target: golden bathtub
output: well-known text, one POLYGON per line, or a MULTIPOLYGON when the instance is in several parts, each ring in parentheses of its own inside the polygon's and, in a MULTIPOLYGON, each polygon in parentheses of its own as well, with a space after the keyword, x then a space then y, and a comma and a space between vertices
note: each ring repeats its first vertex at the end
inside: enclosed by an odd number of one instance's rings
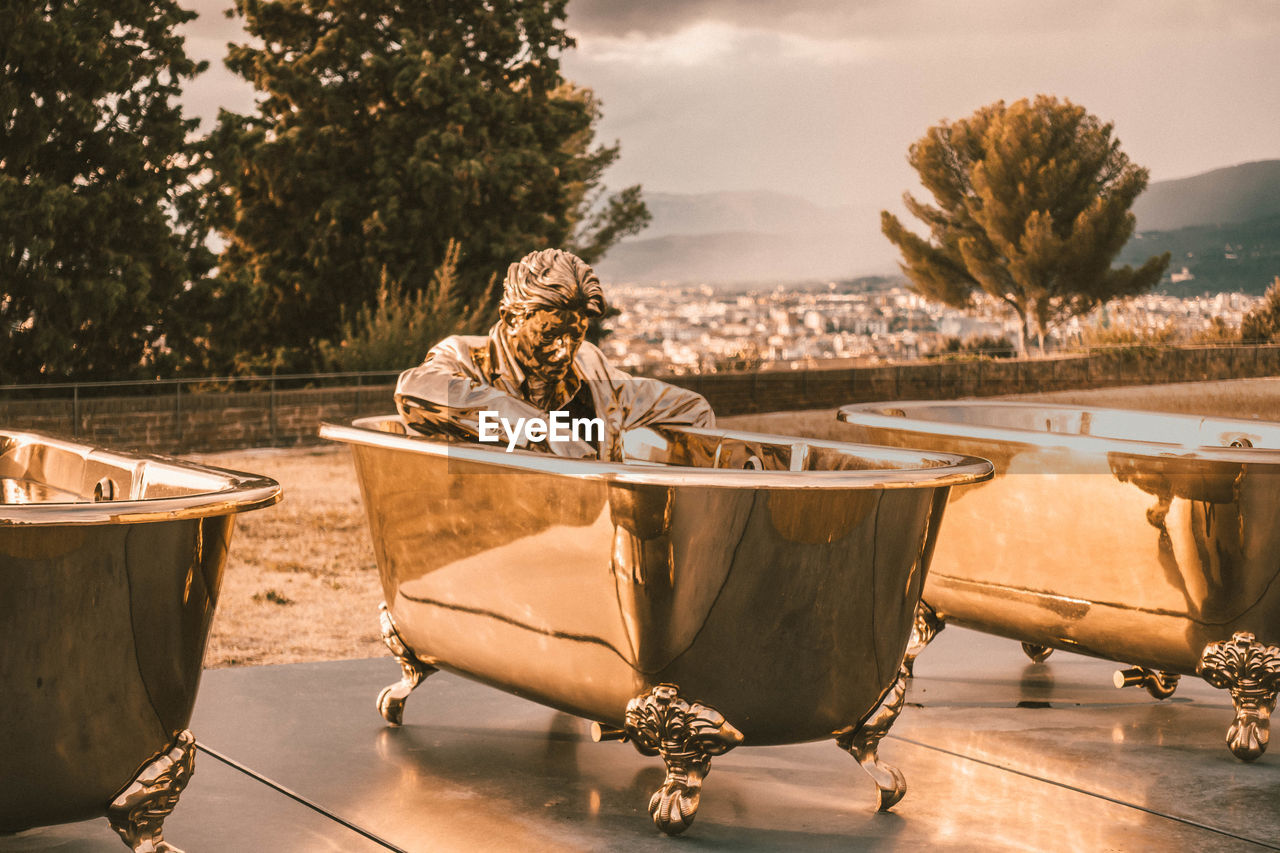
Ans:
POLYGON ((1021 641, 1032 660, 1042 660, 1054 649, 1066 649, 1135 665, 1116 674, 1116 686, 1143 685, 1158 699, 1172 695, 1180 675, 1199 674, 1216 687, 1230 690, 1236 710, 1226 741, 1237 757, 1253 761, 1265 751, 1280 675, 1280 629, 1280 423, 1034 403, 965 401, 876 403, 843 407, 838 415, 850 440, 980 455, 995 462, 996 477, 989 482, 956 490, 951 494, 947 528, 939 540, 908 657, 913 659, 945 622, 953 622, 1021 641))
POLYGON ((192 772, 193 740, 188 728, 235 513, 277 503, 281 489, 273 480, 152 456, 118 453, 26 432, 0 431, 0 744, 0 833, 105 815, 125 842, 138 850, 174 851, 162 838, 162 824, 192 772))
POLYGON ((657 827, 678 834, 693 820, 711 758, 741 744, 775 744, 833 737, 856 756, 878 784, 880 808, 892 807, 906 789, 900 772, 878 762, 875 748, 902 706, 905 674, 900 667, 949 487, 990 477, 987 461, 940 453, 890 450, 757 434, 696 429, 636 430, 626 433, 622 462, 575 460, 406 435, 398 418, 373 418, 349 426, 323 425, 320 435, 352 446, 384 589, 383 636, 403 666, 404 678, 378 696, 378 707, 390 724, 399 724, 409 691, 440 667, 593 721, 595 739, 629 740, 644 754, 662 756, 668 776, 648 805, 657 827))

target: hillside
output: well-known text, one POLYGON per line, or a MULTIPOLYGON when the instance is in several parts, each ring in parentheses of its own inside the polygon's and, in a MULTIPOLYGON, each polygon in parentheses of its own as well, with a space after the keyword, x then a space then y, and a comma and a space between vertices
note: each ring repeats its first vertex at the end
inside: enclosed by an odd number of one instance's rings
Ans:
MULTIPOLYGON (((861 260, 867 255, 866 248, 854 244, 853 233, 815 231, 807 233, 772 233, 760 231, 724 232, 667 236, 621 243, 598 266, 601 275, 616 281, 694 281, 725 285, 746 282, 766 284, 816 279, 843 279, 866 268, 861 260)), ((891 269, 891 261, 887 261, 878 268, 891 269)))
POLYGON ((643 233, 643 239, 706 234, 745 232, 778 234, 797 233, 808 230, 827 231, 849 230, 855 226, 858 216, 853 206, 825 207, 801 197, 773 191, 727 191, 701 194, 645 193, 645 200, 653 217, 652 223, 643 233))
POLYGON ((1246 222, 1280 216, 1280 160, 1266 160, 1217 169, 1187 178, 1153 182, 1137 201, 1134 209, 1139 231, 1171 231, 1194 227, 1246 222))
POLYGON ((645 193, 645 199, 654 219, 640 237, 621 242, 596 266, 601 276, 614 281, 695 281, 719 284, 847 278, 856 274, 895 270, 896 257, 892 246, 880 235, 877 209, 848 206, 822 206, 798 196, 768 191, 738 191, 695 194, 645 193))
MULTIPOLYGON (((877 206, 823 206, 794 195, 768 191, 737 191, 695 194, 645 193, 654 221, 640 237, 620 242, 596 268, 609 281, 696 281, 716 284, 841 279, 856 275, 897 271, 898 254, 880 232, 877 206)), ((1267 160, 1218 169, 1187 178, 1154 182, 1135 204, 1138 232, 1119 258, 1122 263, 1140 263, 1150 255, 1168 251, 1173 255, 1169 273, 1181 276, 1184 265, 1192 277, 1175 283, 1168 275, 1161 288, 1178 294, 1224 291, 1262 292, 1280 271, 1280 160, 1267 160)))
POLYGON ((1193 226, 1176 230, 1141 232, 1121 251, 1120 263, 1139 264, 1149 256, 1168 251, 1172 257, 1167 274, 1158 289, 1174 295, 1185 296, 1209 292, 1238 291, 1255 294, 1262 294, 1280 272, 1280 215, 1226 225, 1193 226))

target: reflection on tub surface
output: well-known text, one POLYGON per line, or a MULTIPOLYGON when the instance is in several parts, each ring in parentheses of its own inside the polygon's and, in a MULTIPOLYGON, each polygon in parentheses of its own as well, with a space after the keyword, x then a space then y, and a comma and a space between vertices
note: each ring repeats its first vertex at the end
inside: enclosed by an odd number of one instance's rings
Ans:
MULTIPOLYGON (((0 476, 4 499, 0 511, 0 676, 4 699, 0 710, 0 832, 104 815, 141 770, 171 777, 179 791, 189 769, 189 721, 235 513, 270 505, 280 498, 275 481, 158 458, 114 453, 31 433, 0 433, 0 476), (162 757, 177 749, 177 762, 162 757)), ((137 822, 118 814, 117 829, 131 843, 159 833, 162 815, 137 822)), ((163 795, 159 785, 151 803, 158 808, 163 795)))
MULTIPOLYGON (((1069 648, 1140 666, 1139 674, 1117 683, 1144 683, 1157 697, 1172 692, 1167 680, 1156 683, 1157 673, 1194 674, 1205 665, 1208 646, 1241 635, 1256 639, 1255 649, 1240 659, 1237 704, 1261 701, 1280 679, 1280 671, 1255 686, 1251 668, 1267 669, 1268 644, 1280 638, 1280 424, 1028 403, 960 402, 870 404, 843 408, 850 439, 983 455, 995 462, 997 477, 989 483, 955 490, 924 598, 944 619, 1024 641, 1031 648, 1069 648)), ((1265 746, 1265 731, 1260 746, 1236 750, 1241 757, 1256 757, 1265 746)))
MULTIPOLYGON (((894 686, 947 489, 989 475, 983 460, 710 430, 639 430, 627 435, 625 463, 566 460, 403 436, 397 421, 372 419, 352 427, 325 427, 321 434, 352 444, 390 614, 387 627, 423 666, 449 669, 621 730, 636 723, 629 708, 662 716, 687 703, 709 710, 699 719, 730 741, 761 744, 817 739, 859 726, 894 686)), ((410 675, 398 701, 421 679, 410 675)))

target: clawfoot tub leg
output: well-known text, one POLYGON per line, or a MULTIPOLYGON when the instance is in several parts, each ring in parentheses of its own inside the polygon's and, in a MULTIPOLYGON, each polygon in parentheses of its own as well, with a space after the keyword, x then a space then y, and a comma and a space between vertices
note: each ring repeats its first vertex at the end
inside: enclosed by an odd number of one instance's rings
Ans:
POLYGON ((1022 642, 1021 647, 1028 658, 1034 663, 1040 663, 1044 661, 1051 655, 1054 650, 1052 647, 1030 643, 1022 642))
POLYGON ((194 737, 188 729, 178 733, 172 746, 143 767, 130 785, 121 792, 108 808, 107 815, 111 827, 135 853, 182 853, 182 851, 163 840, 163 822, 174 809, 193 772, 194 758, 194 737))
POLYGON ((382 603, 379 608, 379 617, 382 639, 401 665, 402 677, 399 681, 383 689, 377 697, 377 709, 389 724, 398 726, 402 724, 404 708, 407 698, 420 683, 438 669, 421 661, 405 645, 398 632, 393 618, 386 604, 382 603))
POLYGON ((703 781, 710 769, 710 759, 743 743, 744 736, 715 709, 680 699, 676 685, 662 684, 628 702, 623 730, 596 723, 591 727, 593 740, 630 740, 638 751, 646 755, 661 755, 667 770, 665 781, 649 800, 648 811, 656 826, 668 835, 678 835, 690 826, 697 814, 703 781))
POLYGON ((914 661, 927 646, 945 627, 945 622, 942 616, 922 600, 917 603, 913 626, 903 662, 908 678, 913 675, 914 661))
POLYGON ((878 745, 896 720, 904 706, 908 668, 904 662, 897 679, 890 691, 874 714, 859 726, 854 726, 837 733, 836 742, 843 749, 851 753, 876 783, 878 790, 877 811, 888 811, 904 797, 907 788, 904 776, 896 767, 880 761, 878 755, 878 745))
POLYGON ((1265 752, 1268 744, 1270 716, 1275 707, 1280 686, 1280 647, 1259 644, 1252 633, 1238 632, 1228 641, 1208 644, 1197 667, 1197 673, 1215 687, 1229 690, 1235 707, 1235 718, 1226 735, 1227 745, 1236 757, 1245 761, 1253 761, 1265 752))
POLYGON ((1113 684, 1118 688, 1133 686, 1143 686, 1153 698, 1162 700, 1170 697, 1174 694, 1180 680, 1180 674, 1134 666, 1127 669, 1115 671, 1113 678, 1113 684))

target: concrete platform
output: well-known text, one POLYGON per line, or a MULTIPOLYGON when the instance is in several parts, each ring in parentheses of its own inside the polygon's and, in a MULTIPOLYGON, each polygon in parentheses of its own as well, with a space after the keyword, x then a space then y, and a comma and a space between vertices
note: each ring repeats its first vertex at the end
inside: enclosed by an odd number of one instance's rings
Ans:
MULTIPOLYGON (((403 728, 387 728, 373 706, 378 689, 399 678, 398 666, 390 658, 207 671, 192 726, 202 750, 193 780, 166 826, 165 839, 187 851, 445 851, 780 850, 1280 850, 1280 744, 1251 766, 1234 759, 1222 742, 1232 714, 1228 695, 1187 678, 1172 699, 1158 703, 1140 689, 1116 690, 1110 680, 1115 665, 1057 651, 1045 664, 1029 664, 1016 643, 948 627, 918 660, 907 706, 879 753, 907 775, 908 795, 889 815, 874 812, 874 786, 854 760, 831 743, 737 749, 713 760, 697 820, 686 834, 674 840, 657 833, 644 811, 649 796, 662 780, 661 759, 641 756, 628 744, 590 742, 586 722, 452 675, 432 675, 409 700, 403 728)), ((109 852, 126 850, 102 819, 0 837, 0 851, 109 852)))

